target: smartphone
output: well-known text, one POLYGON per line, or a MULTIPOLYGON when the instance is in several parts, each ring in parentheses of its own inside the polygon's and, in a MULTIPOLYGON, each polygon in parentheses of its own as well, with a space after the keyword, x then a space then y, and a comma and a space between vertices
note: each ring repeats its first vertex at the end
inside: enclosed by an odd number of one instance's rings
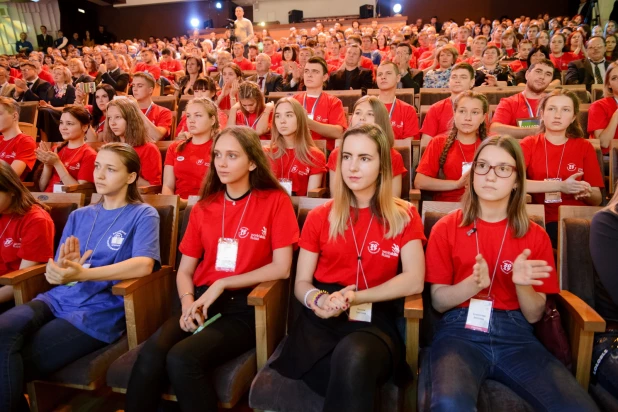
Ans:
POLYGON ((82 91, 87 94, 94 93, 96 92, 96 83, 94 82, 88 82, 86 83, 80 83, 81 85, 82 91))

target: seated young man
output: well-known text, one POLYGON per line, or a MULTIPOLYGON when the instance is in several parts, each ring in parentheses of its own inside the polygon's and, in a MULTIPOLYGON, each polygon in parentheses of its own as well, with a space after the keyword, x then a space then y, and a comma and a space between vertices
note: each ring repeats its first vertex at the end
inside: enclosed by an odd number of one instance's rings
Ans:
POLYGON ((149 138, 155 141, 163 140, 169 138, 173 116, 170 110, 156 104, 152 100, 152 95, 155 85, 155 80, 151 74, 138 72, 133 75, 132 87, 133 95, 141 109, 142 117, 149 138))

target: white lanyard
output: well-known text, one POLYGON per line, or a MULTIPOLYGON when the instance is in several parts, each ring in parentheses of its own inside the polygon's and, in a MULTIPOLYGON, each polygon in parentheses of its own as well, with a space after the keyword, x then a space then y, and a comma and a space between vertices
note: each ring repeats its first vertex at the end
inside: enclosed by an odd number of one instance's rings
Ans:
POLYGON ((0 240, 4 235, 4 234, 6 231, 8 227, 12 221, 14 216, 11 216, 10 220, 9 218, 9 221, 5 227, 0 235, 0 240))
POLYGON ((523 91, 522 93, 522 96, 527 107, 529 114, 530 118, 538 117, 538 108, 537 106, 537 110, 536 117, 533 113, 531 106, 528 101, 523 91))
POLYGON ((0 153, 4 152, 8 149, 11 144, 11 143, 15 141, 15 137, 9 139, 0 152, 0 153))
MULTIPOLYGON (((295 157, 292 157, 292 161, 288 169, 287 176, 287 180, 290 180, 291 169, 293 168, 294 164, 295 157)), ((284 169, 283 156, 280 157, 281 169, 281 174, 284 175, 284 169)), ((285 150, 284 155, 289 157, 287 150, 285 150)))
POLYGON ((392 119, 392 117, 396 104, 397 100, 396 96, 393 101, 392 106, 389 113, 389 119, 392 119))
MULTIPOLYGON (((321 97, 322 93, 320 93, 316 99, 316 100, 313 105, 310 115, 310 118, 313 119, 318 103, 321 97)), ((307 93, 304 94, 303 103, 303 107, 307 112, 307 106, 306 102, 307 98, 307 93)))
MULTIPOLYGON (((112 227, 126 208, 129 204, 126 204, 114 219, 96 244, 94 249, 88 260, 88 265, 90 265, 93 257, 101 241, 112 227)), ((97 211, 93 224, 85 245, 84 252, 88 250, 88 245, 96 223, 99 213, 103 206, 101 205, 97 211)))
POLYGON ((367 289, 369 289, 368 283, 366 278, 362 264, 362 252, 364 249, 369 230, 370 230, 374 215, 372 214, 361 248, 359 250, 356 238, 354 231, 354 226, 353 226, 351 217, 349 218, 352 235, 354 242, 355 247, 357 254, 357 263, 356 286, 356 290, 358 290, 359 276, 359 272, 361 272, 367 289))
POLYGON ((250 127, 255 130, 255 127, 258 122, 262 116, 263 114, 263 113, 259 116, 258 116, 251 126, 249 125, 248 118, 247 116, 243 114, 245 122, 245 125, 248 127, 250 127))
MULTIPOLYGON (((566 146, 568 142, 568 138, 567 137, 567 142, 564 143, 562 152, 557 172, 557 174, 556 179, 560 178, 560 173, 561 165, 566 146)), ((547 144, 547 140, 544 136, 545 151, 546 169, 546 173, 547 179, 549 179, 548 166, 548 161, 547 144)))
POLYGON ((145 113, 144 113, 147 118, 148 116, 151 111, 153 107, 154 103, 152 102, 149 106, 145 113))
MULTIPOLYGON (((69 160, 70 161, 66 162, 62 159, 61 160, 65 167, 68 167, 71 163, 75 157, 76 155, 82 151, 85 144, 76 149, 76 151, 73 155, 69 160)), ((66 149, 69 150, 67 145, 66 149)))
MULTIPOLYGON (((462 155, 463 158, 465 163, 468 163, 465 155, 463 149, 461 141, 457 140, 459 148, 460 148, 462 155)), ((474 144, 475 148, 475 152, 476 151, 477 145, 476 141, 474 144)))
MULTIPOLYGON (((235 240, 237 236, 239 230, 250 200, 252 193, 250 193, 239 222, 237 228, 236 232, 234 234, 233 239, 235 240)), ((225 216, 226 204, 225 193, 224 195, 222 223, 222 238, 225 239, 224 230, 224 224, 225 216)))
MULTIPOLYGON (((491 292, 493 285, 493 283, 495 276, 500 260, 501 253, 502 251, 506 236, 508 231, 509 225, 508 220, 507 222, 503 237, 494 268, 488 292, 488 296, 491 296, 491 292)), ((476 240, 477 251, 477 255, 481 254, 479 244, 479 237, 477 227, 477 222, 475 218, 474 225, 474 229, 476 240)))

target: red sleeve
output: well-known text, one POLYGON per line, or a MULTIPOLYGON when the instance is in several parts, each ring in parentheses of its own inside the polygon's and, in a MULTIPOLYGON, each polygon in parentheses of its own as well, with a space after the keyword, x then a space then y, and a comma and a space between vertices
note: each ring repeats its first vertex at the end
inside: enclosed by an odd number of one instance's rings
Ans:
POLYGON ((79 169, 77 180, 84 180, 93 183, 94 181, 94 164, 96 159, 97 153, 93 149, 87 148, 81 160, 80 171, 79 169))
POLYGON ((271 243, 272 250, 274 250, 296 244, 299 238, 299 230, 298 223, 290 198, 284 193, 280 191, 275 191, 278 197, 276 200, 278 204, 274 216, 271 227, 272 232, 271 243))
POLYGON ((156 66, 157 65, 153 65, 148 68, 148 72, 157 80, 159 79, 161 75, 161 71, 160 67, 156 66))
POLYGON ((175 156, 176 149, 179 143, 175 142, 169 146, 166 152, 166 156, 164 166, 174 166, 175 156))
POLYGON ((336 171, 337 163, 337 157, 339 152, 339 148, 337 147, 331 152, 328 159, 327 168, 331 171, 336 171))
POLYGON ((314 175, 324 173, 327 171, 326 166, 326 158, 324 153, 319 149, 313 149, 311 153, 311 157, 315 166, 310 167, 310 175, 314 175))
POLYGON ((329 214, 324 210, 325 204, 310 211, 303 226, 302 233, 299 242, 300 247, 308 251, 315 253, 319 253, 321 249, 320 246, 320 236, 323 224, 323 219, 329 214))
POLYGON ((200 259, 203 257, 204 253, 201 237, 201 230, 203 226, 203 211, 201 203, 197 203, 192 209, 186 231, 180 245, 179 249, 182 254, 193 258, 200 259))
POLYGON ((435 284, 452 285, 454 282, 455 270, 452 259, 451 245, 448 239, 448 227, 446 223, 448 219, 443 218, 435 224, 431 232, 426 250, 425 257, 426 262, 425 265, 426 268, 425 281, 429 283, 435 284))
POLYGON ((176 135, 180 134, 182 132, 187 132, 188 130, 186 120, 186 116, 184 113, 180 121, 177 126, 176 131, 176 135))
POLYGON ((551 242, 549 236, 546 231, 532 222, 530 224, 531 228, 528 230, 534 230, 535 236, 533 240, 534 244, 530 249, 532 253, 528 260, 544 260, 553 268, 549 278, 543 280, 543 285, 539 286, 533 286, 534 290, 541 293, 552 294, 556 294, 560 292, 560 290, 551 242))
POLYGON ((526 168, 528 168, 530 164, 531 159, 535 141, 537 136, 536 135, 534 136, 528 136, 521 140, 520 144, 524 157, 526 168))
POLYGON ((346 115, 343 109, 343 105, 340 99, 337 98, 333 98, 330 108, 329 115, 329 124, 334 125, 338 125, 342 126, 344 131, 347 129, 347 120, 346 115))
POLYGON ((587 141, 582 139, 582 142, 586 143, 586 147, 584 155, 584 173, 583 180, 590 184, 591 186, 595 187, 604 188, 605 185, 603 176, 602 176, 596 153, 594 148, 591 143, 587 141))
POLYGON ((417 113, 414 107, 410 106, 407 111, 404 115, 404 138, 413 137, 415 141, 420 139, 420 133, 417 113))
POLYGON ((37 159, 35 154, 36 144, 33 138, 23 134, 15 148, 16 155, 14 160, 19 160, 25 163, 28 169, 28 170, 32 170, 34 166, 37 159))
POLYGON ((147 143, 142 152, 142 156, 140 157, 141 163, 141 176, 151 184, 149 185, 160 185, 162 182, 161 178, 162 176, 162 160, 160 152, 157 146, 152 143, 147 143))
POLYGON ((394 177, 405 174, 407 170, 404 165, 403 158, 401 154, 397 151, 393 149, 391 158, 392 166, 392 171, 393 177, 394 177))
POLYGON ((602 130, 606 128, 609 123, 609 120, 603 104, 603 100, 599 100, 593 103, 592 103, 589 109, 587 129, 587 132, 591 134, 597 130, 602 130))
POLYGON ((421 134, 426 134, 433 137, 437 134, 440 128, 439 123, 440 118, 438 115, 436 106, 434 103, 429 109, 423 121, 421 129, 421 134))
POLYGON ((439 171, 439 158, 441 154, 443 147, 444 139, 438 139, 435 137, 430 140, 430 141, 422 156, 418 166, 417 167, 416 172, 432 178, 437 178, 439 171))
POLYGON ((512 106, 511 99, 502 99, 496 109, 495 113, 492 118, 492 123, 500 123, 506 125, 515 125, 515 120, 513 113, 514 111, 512 106))
POLYGON ((401 244, 405 246, 409 242, 415 240, 421 240, 422 244, 425 245, 427 240, 424 234, 424 230, 422 220, 417 210, 414 206, 410 205, 409 210, 408 210, 411 220, 404 230, 401 244))
POLYGON ((41 210, 24 220, 23 227, 21 231, 21 247, 16 255, 21 259, 36 262, 45 262, 54 257, 53 249, 54 237, 54 224, 45 211, 41 210))
POLYGON ((163 108, 161 108, 159 115, 156 120, 156 126, 159 127, 163 127, 167 130, 164 137, 169 136, 171 130, 172 118, 172 113, 169 109, 163 108))

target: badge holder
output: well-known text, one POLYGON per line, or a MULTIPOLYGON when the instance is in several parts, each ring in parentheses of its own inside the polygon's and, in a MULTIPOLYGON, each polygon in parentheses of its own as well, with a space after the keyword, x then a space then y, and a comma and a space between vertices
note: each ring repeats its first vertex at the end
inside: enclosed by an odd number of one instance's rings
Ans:
POLYGON ((371 322, 372 316, 372 303, 365 303, 363 304, 350 306, 349 313, 349 320, 354 321, 371 322))
POLYGON ((53 187, 53 193, 63 193, 63 191, 62 189, 64 185, 62 184, 54 184, 53 187))
MULTIPOLYGON (((555 203, 562 203, 561 192, 559 191, 556 192, 549 192, 545 193, 545 198, 544 203, 550 204, 555 203)), ((562 181, 562 179, 560 178, 546 178, 548 179, 544 179, 544 181, 562 181)))
POLYGON ((279 182, 284 189, 285 189, 288 194, 288 195, 292 196, 292 181, 289 179, 279 179, 279 182))
MULTIPOLYGON (((85 269, 87 269, 91 267, 91 263, 85 263, 81 266, 85 269)), ((67 283, 66 286, 70 287, 74 286, 79 282, 75 281, 73 282, 67 283)))
POLYGON ((469 307, 465 327, 467 329, 488 333, 489 331, 491 316, 493 308, 493 299, 487 295, 480 296, 470 299, 469 307))
POLYGON ((237 258, 238 252, 238 240, 229 238, 220 238, 218 242, 216 260, 215 267, 217 271, 234 272, 236 267, 237 258))
POLYGON ((520 119, 516 119, 517 126, 521 128, 535 128, 539 127, 541 122, 540 118, 524 118, 520 119))
POLYGON ((462 162, 462 176, 466 174, 472 167, 473 162, 462 162))

